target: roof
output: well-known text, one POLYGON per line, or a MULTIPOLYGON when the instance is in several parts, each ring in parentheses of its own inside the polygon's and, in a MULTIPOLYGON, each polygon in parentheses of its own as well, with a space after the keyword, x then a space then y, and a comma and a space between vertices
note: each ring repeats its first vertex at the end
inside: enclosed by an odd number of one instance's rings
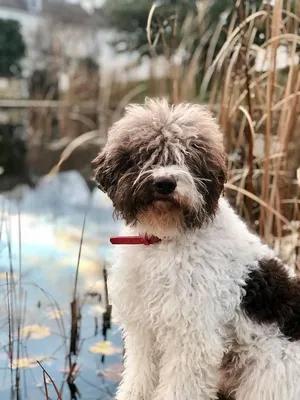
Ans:
MULTIPOLYGON (((55 18, 55 20, 65 23, 73 23, 82 25, 86 25, 98 27, 102 27, 106 25, 106 20, 104 16, 103 10, 99 9, 95 9, 93 13, 89 14, 78 4, 70 3, 65 0, 42 0, 41 2, 42 4, 41 11, 34 13, 43 16, 47 16, 55 18)), ((0 6, 9 8, 16 9, 26 12, 31 12, 28 9, 29 0, 0 0, 0 6)))
POLYGON ((0 0, 0 7, 4 7, 11 8, 15 9, 24 10, 26 9, 25 4, 26 3, 22 0, 0 0))
POLYGON ((79 4, 75 4, 69 3, 64 0, 47 0, 43 2, 42 14, 51 16, 62 22, 69 23, 86 24, 98 26, 103 26, 105 20, 101 9, 97 9, 91 14, 87 13, 79 4))

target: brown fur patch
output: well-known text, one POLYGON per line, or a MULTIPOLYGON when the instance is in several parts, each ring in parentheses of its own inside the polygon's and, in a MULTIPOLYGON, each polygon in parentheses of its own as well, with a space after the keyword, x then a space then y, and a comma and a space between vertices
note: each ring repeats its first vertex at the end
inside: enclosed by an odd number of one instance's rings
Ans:
POLYGON ((300 281, 298 277, 291 278, 288 273, 282 262, 274 258, 275 259, 264 259, 259 261, 259 269, 251 271, 246 282, 245 290, 245 294, 242 300, 242 307, 248 317, 260 324, 271 324, 276 323, 282 333, 291 341, 300 340, 300 281))

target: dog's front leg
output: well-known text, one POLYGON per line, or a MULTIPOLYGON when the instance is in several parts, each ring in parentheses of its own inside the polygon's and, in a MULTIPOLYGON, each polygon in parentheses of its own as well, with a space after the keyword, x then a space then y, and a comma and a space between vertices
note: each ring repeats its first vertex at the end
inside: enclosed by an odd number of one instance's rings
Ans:
POLYGON ((152 400, 210 400, 217 399, 217 388, 219 377, 220 360, 218 351, 211 349, 207 346, 195 341, 195 336, 187 337, 180 339, 174 337, 168 339, 168 344, 164 353, 161 359, 159 374, 159 383, 152 400))
POLYGON ((155 363, 155 350, 153 337, 151 332, 146 329, 139 328, 135 325, 124 327, 123 331, 124 335, 125 354, 123 378, 117 393, 116 400, 150 400, 151 398, 157 382, 157 367, 155 363))

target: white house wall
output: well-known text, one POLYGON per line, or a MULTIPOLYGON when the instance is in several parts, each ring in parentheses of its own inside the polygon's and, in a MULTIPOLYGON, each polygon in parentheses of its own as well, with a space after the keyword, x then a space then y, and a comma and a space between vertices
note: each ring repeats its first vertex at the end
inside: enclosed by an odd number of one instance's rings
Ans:
POLYGON ((78 59, 88 57, 92 57, 100 63, 101 70, 104 75, 113 71, 121 80, 135 79, 145 79, 149 74, 149 61, 145 60, 139 65, 126 71, 126 66, 135 64, 138 58, 136 52, 117 55, 109 44, 116 37, 116 33, 113 29, 101 28, 99 29, 91 28, 87 25, 81 25, 65 24, 56 21, 52 18, 4 7, 0 7, 0 18, 5 19, 13 19, 20 22, 22 29, 22 33, 27 46, 27 56, 23 63, 24 76, 29 76, 34 68, 42 68, 47 60, 43 60, 41 56, 41 49, 46 49, 54 43, 57 51, 70 58, 78 59))

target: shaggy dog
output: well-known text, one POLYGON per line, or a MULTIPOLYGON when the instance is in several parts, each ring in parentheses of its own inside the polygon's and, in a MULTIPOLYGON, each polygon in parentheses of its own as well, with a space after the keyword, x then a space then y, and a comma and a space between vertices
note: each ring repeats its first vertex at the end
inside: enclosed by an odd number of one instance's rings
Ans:
POLYGON ((218 391, 237 400, 300 400, 300 284, 276 257, 273 252, 251 233, 222 196, 226 175, 226 158, 219 127, 206 109, 198 105, 183 104, 171 106, 165 101, 147 100, 145 104, 129 106, 124 117, 111 128, 106 146, 96 159, 96 181, 112 200, 116 214, 126 222, 124 243, 131 238, 147 245, 122 245, 117 247, 116 262, 110 270, 109 285, 112 304, 123 329, 126 353, 123 378, 117 394, 117 400, 209 400, 218 398, 218 391))

